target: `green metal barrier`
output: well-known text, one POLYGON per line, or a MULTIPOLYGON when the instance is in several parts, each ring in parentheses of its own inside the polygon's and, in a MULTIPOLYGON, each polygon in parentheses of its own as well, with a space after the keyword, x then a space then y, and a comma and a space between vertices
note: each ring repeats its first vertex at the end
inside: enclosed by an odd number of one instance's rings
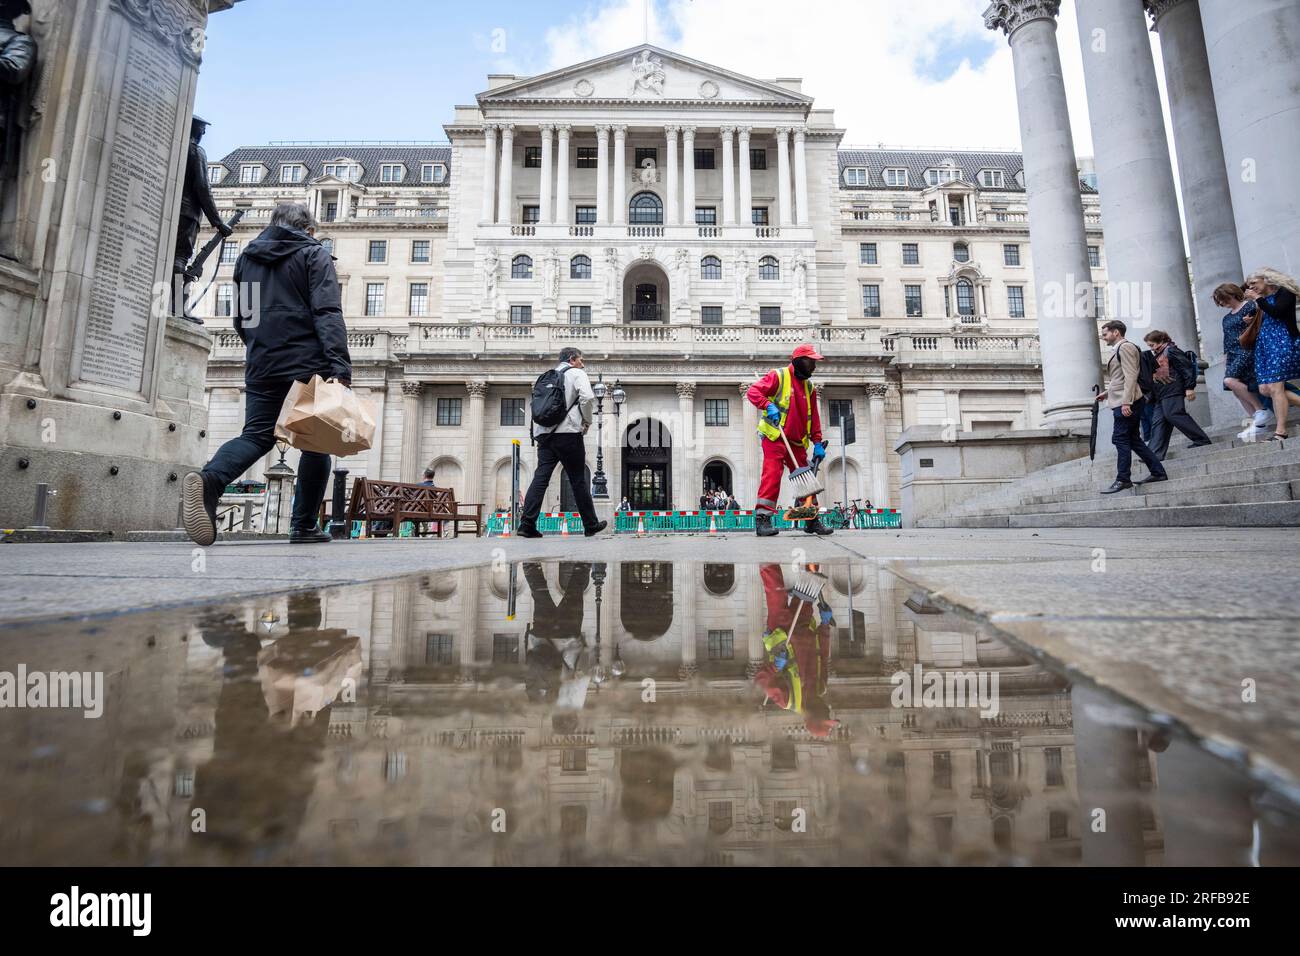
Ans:
MULTIPOLYGON (((614 532, 620 534, 680 532, 687 533, 708 533, 712 521, 718 532, 754 531, 754 513, 735 511, 714 513, 677 511, 660 513, 616 512, 614 518, 614 532)), ((896 511, 860 512, 856 515, 854 529, 885 529, 901 527, 901 515, 896 511)), ((559 535, 566 520, 570 534, 581 534, 583 529, 579 515, 575 512, 562 516, 540 515, 536 526, 543 535, 559 535)), ((490 536, 502 534, 508 517, 506 513, 495 513, 488 516, 486 534, 490 536)), ((833 511, 822 514, 821 519, 829 528, 840 529, 843 525, 843 515, 833 511)), ((775 528, 787 530, 801 524, 788 522, 777 514, 772 521, 775 528)))

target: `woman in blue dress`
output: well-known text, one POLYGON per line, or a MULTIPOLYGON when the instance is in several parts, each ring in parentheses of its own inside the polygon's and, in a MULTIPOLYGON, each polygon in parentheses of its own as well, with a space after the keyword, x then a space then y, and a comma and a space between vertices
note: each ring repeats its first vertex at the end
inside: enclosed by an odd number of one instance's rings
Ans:
POLYGON ((1247 278, 1244 291, 1246 298, 1253 301, 1264 314, 1255 346, 1255 369, 1261 392, 1270 396, 1276 418, 1275 432, 1268 440, 1277 441, 1285 438, 1289 404, 1300 406, 1300 396, 1288 390, 1286 384, 1289 379, 1300 379, 1300 331, 1297 327, 1296 313, 1297 295, 1300 291, 1294 279, 1270 267, 1257 271, 1247 278))
POLYGON ((1248 300, 1240 286, 1234 283, 1223 283, 1215 289, 1212 297, 1215 304, 1229 311, 1222 317, 1223 347, 1225 355, 1223 389, 1232 392, 1248 415, 1252 416, 1254 428, 1262 428, 1271 423, 1273 416, 1261 403, 1255 372, 1254 349, 1240 345, 1240 337, 1256 307, 1254 301, 1248 300))

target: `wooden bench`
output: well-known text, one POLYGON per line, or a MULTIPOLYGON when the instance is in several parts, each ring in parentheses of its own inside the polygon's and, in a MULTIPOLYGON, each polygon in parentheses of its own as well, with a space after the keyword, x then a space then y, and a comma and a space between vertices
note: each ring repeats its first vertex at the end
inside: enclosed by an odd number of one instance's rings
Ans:
POLYGON ((425 534, 424 523, 437 523, 440 535, 442 522, 452 523, 455 537, 459 537, 460 523, 473 525, 475 537, 481 535, 483 529, 482 504, 458 503, 451 488, 362 478, 357 478, 354 483, 348 509, 348 522, 364 521, 366 536, 396 535, 403 521, 414 521, 414 533, 418 536, 425 534), (386 522, 386 528, 377 532, 373 527, 374 522, 386 522))

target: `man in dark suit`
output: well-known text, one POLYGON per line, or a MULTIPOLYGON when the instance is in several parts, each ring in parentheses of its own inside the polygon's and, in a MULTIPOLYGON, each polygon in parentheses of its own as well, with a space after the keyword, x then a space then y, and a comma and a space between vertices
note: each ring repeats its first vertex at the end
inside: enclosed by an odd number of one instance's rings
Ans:
POLYGON ((1153 411, 1151 435, 1148 445, 1157 458, 1163 461, 1174 427, 1190 439, 1193 447, 1211 444, 1211 439, 1186 410, 1185 402, 1194 400, 1198 371, 1188 353, 1178 348, 1164 331, 1152 330, 1143 337, 1156 359, 1157 367, 1152 377, 1155 385, 1150 401, 1153 411))

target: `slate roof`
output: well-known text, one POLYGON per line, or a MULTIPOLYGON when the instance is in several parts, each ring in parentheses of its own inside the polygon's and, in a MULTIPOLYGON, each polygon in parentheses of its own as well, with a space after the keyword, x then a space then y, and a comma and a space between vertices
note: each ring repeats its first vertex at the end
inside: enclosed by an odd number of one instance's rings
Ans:
POLYGON ((322 176, 324 165, 342 157, 350 158, 361 165, 363 174, 358 181, 364 185, 378 185, 386 187, 449 185, 451 174, 451 146, 351 146, 345 145, 317 147, 286 146, 238 148, 217 161, 209 156, 209 163, 218 162, 229 170, 220 182, 212 185, 239 186, 245 188, 278 187, 279 165, 286 163, 301 163, 307 167, 307 180, 322 176), (259 184, 239 183, 240 164, 260 162, 271 171, 259 184), (421 163, 441 163, 447 167, 446 178, 438 184, 420 182, 421 163), (381 166, 386 163, 404 163, 407 169, 406 177, 402 183, 381 183, 381 166))
MULTIPOLYGON (((946 165, 946 161, 950 159, 962 170, 964 181, 982 190, 978 177, 983 169, 999 169, 1003 171, 1004 186, 994 191, 1005 192, 1024 192, 1014 177, 1023 170, 1022 156, 1019 152, 943 151, 874 149, 840 149, 839 154, 840 188, 846 190, 899 189, 884 184, 882 170, 887 167, 904 167, 908 169, 908 189, 918 191, 927 187, 925 173, 927 169, 946 165), (843 170, 847 167, 868 167, 868 186, 850 186, 843 183, 843 170)), ((1081 191, 1091 193, 1096 191, 1081 181, 1081 191)))

